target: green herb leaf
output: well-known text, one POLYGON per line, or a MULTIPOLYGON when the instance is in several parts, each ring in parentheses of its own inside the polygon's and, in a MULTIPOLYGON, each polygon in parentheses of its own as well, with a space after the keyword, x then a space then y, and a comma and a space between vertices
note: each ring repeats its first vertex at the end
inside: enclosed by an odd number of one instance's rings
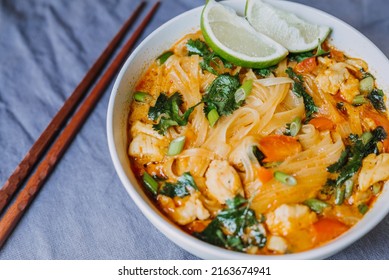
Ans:
POLYGON ((367 98, 373 106, 377 111, 384 112, 386 111, 386 107, 384 99, 384 94, 382 90, 378 89, 373 89, 373 91, 367 95, 367 98))
POLYGON ((350 150, 350 147, 345 147, 347 148, 343 151, 342 152, 338 161, 331 165, 327 167, 327 171, 331 173, 335 173, 339 171, 347 162, 350 150))
POLYGON ((253 69, 254 73, 262 77, 262 78, 266 78, 266 77, 270 76, 270 74, 277 68, 276 64, 275 66, 271 66, 267 68, 257 69, 253 69))
POLYGON ((306 59, 314 56, 314 55, 313 51, 307 51, 309 52, 297 53, 290 53, 288 56, 289 60, 292 61, 300 62, 306 59))
POLYGON ((252 150, 253 154, 258 162, 259 163, 262 165, 263 165, 263 160, 265 159, 265 155, 263 153, 258 147, 259 146, 252 146, 252 150))
POLYGON ((387 137, 385 130, 381 127, 378 127, 371 132, 372 136, 365 140, 362 136, 358 137, 360 136, 351 133, 349 137, 351 144, 346 150, 342 152, 340 157, 338 161, 326 168, 330 173, 338 173, 338 176, 336 180, 336 187, 340 187, 358 171, 362 165, 363 159, 368 155, 373 153, 377 154, 378 152, 377 143, 383 140, 387 137))
POLYGON ((286 72, 291 79, 293 79, 294 82, 292 90, 296 96, 304 98, 303 99, 305 108, 306 116, 305 122, 309 121, 310 119, 314 117, 314 114, 318 112, 318 108, 314 102, 313 98, 306 91, 304 87, 303 80, 302 76, 295 73, 291 67, 286 68, 286 72))
POLYGON ((172 198, 177 197, 184 197, 191 194, 190 193, 191 189, 195 190, 199 190, 193 178, 188 171, 181 176, 178 179, 176 183, 174 183, 166 182, 161 188, 159 193, 161 194, 172 198))
POLYGON ((327 55, 331 52, 327 51, 324 51, 321 45, 322 45, 320 41, 319 39, 318 46, 315 52, 313 51, 309 51, 301 53, 290 53, 288 56, 289 60, 292 61, 300 62, 308 58, 315 57, 317 57, 327 55))
POLYGON ((234 198, 226 201, 227 208, 219 212, 215 219, 206 227, 204 231, 193 234, 197 237, 202 240, 215 245, 238 251, 244 251, 244 249, 252 245, 257 246, 261 248, 265 246, 266 242, 266 238, 260 227, 257 227, 259 223, 255 216, 255 212, 249 208, 251 203, 241 196, 239 195, 234 198))
POLYGON ((154 121, 156 121, 159 119, 158 123, 153 125, 153 128, 160 133, 164 135, 169 127, 174 126, 185 126, 188 122, 189 117, 190 115, 198 104, 189 108, 184 114, 180 115, 180 106, 183 104, 182 95, 176 91, 172 96, 168 97, 165 93, 160 93, 154 106, 149 107, 148 117, 154 121))
POLYGON ((218 73, 215 68, 216 67, 218 66, 218 62, 222 62, 225 68, 232 68, 233 65, 229 62, 219 56, 215 53, 211 51, 207 44, 199 39, 193 40, 194 39, 189 39, 186 46, 188 51, 188 55, 198 55, 204 58, 202 62, 200 62, 200 66, 202 70, 205 70, 213 74, 218 75, 218 73))
POLYGON ((220 116, 224 115, 228 115, 232 113, 242 105, 244 101, 236 102, 235 97, 235 93, 237 89, 241 86, 239 80, 238 76, 232 76, 228 74, 223 74, 218 76, 207 89, 205 94, 202 99, 205 104, 204 110, 206 115, 213 109, 216 109, 220 116))

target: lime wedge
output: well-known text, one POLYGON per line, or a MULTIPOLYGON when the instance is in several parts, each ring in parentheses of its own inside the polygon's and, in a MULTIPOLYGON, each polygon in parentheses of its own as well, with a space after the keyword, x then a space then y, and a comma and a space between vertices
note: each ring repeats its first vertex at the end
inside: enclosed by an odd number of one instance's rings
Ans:
POLYGON ((252 26, 243 18, 237 15, 233 9, 218 3, 213 0, 209 0, 202 11, 201 20, 201 28, 205 39, 209 46, 220 56, 236 65, 253 68, 263 68, 274 65, 287 56, 288 52, 284 47, 265 35, 256 32, 252 26))
POLYGON ((319 42, 323 42, 330 32, 330 28, 326 26, 322 26, 309 23, 293 14, 279 9, 261 0, 247 0, 245 12, 247 19, 254 28, 257 31, 265 34, 285 47, 291 52, 304 52, 314 49, 318 46, 319 42))

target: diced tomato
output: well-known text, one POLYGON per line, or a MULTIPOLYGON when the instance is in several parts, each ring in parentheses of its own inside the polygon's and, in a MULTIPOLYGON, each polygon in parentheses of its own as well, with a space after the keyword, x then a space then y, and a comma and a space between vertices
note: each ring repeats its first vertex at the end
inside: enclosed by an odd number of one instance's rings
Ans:
POLYGON ((316 57, 309 57, 311 58, 307 58, 296 64, 296 65, 294 68, 295 71, 299 73, 309 73, 315 70, 317 66, 316 57))
POLYGON ((320 131, 331 130, 332 130, 335 128, 335 124, 329 119, 325 117, 317 117, 312 119, 308 122, 311 124, 317 129, 320 131))
POLYGON ((261 167, 257 170, 258 177, 260 181, 264 184, 269 181, 273 179, 273 172, 267 168, 261 167))
POLYGON ((350 228, 346 225, 337 220, 329 218, 321 218, 315 223, 313 225, 315 237, 315 242, 318 244, 329 241, 335 238, 343 233, 349 229, 350 228))
POLYGON ((263 138, 259 141, 260 149, 266 157, 263 161, 266 162, 277 162, 285 160, 288 157, 296 154, 302 150, 301 144, 297 140, 296 138, 290 136, 280 135, 270 135, 263 138))

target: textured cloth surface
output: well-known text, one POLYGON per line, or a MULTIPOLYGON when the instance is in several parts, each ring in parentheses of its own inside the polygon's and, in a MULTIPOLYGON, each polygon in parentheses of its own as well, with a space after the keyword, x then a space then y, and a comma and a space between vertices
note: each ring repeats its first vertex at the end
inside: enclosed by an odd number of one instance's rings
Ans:
MULTIPOLYGON (((140 1, 136 0, 85 0, 81 1, 31 0, 0 0, 0 186, 4 183, 31 146, 116 32, 140 1)), ((106 114, 111 85, 85 124, 8 241, 0 252, 0 259, 197 259, 195 257, 174 244, 165 237, 146 219, 127 194, 116 174, 110 158, 106 137, 106 114)), ((345 21, 360 31, 375 43, 389 57, 389 20, 387 14, 389 10, 389 0, 352 0, 334 1, 295 0, 301 3, 321 9, 345 21)), ((336 259, 389 259, 389 215, 383 221, 363 238, 331 258, 336 259)), ((203 4, 204 0, 165 0, 143 35, 142 39, 162 24, 180 13, 203 4)))

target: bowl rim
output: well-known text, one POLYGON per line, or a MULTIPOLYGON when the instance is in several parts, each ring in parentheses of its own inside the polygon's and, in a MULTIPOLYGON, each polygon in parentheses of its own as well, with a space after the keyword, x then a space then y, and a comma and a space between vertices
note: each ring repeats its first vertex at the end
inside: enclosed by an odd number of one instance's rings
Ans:
MULTIPOLYGON (((119 86, 123 79, 127 69, 131 63, 145 45, 162 30, 192 13, 200 12, 204 6, 201 6, 185 12, 171 19, 162 25, 145 38, 131 54, 122 67, 116 79, 110 95, 108 107, 106 124, 108 145, 111 158, 115 169, 121 182, 137 206, 149 221, 170 240, 180 247, 200 258, 211 259, 236 259, 259 260, 281 260, 323 259, 335 254, 352 244, 374 228, 389 213, 389 205, 382 211, 375 213, 373 219, 365 219, 371 211, 366 214, 365 217, 341 236, 321 246, 305 251, 296 253, 281 255, 252 255, 245 253, 235 252, 209 244, 194 237, 185 232, 173 223, 161 213, 157 211, 155 206, 148 204, 132 184, 125 172, 115 145, 113 126, 113 115, 115 100, 119 90, 119 86), (364 227, 355 229, 357 225, 366 220, 364 227)), ((279 0, 273 0, 272 3, 286 3, 290 5, 309 10, 327 18, 333 22, 344 26, 356 33, 372 48, 389 63, 386 57, 376 45, 371 42, 368 38, 350 25, 335 17, 321 10, 302 4, 289 1, 279 0)), ((229 3, 243 2, 238 0, 228 0, 222 2, 229 3)))

